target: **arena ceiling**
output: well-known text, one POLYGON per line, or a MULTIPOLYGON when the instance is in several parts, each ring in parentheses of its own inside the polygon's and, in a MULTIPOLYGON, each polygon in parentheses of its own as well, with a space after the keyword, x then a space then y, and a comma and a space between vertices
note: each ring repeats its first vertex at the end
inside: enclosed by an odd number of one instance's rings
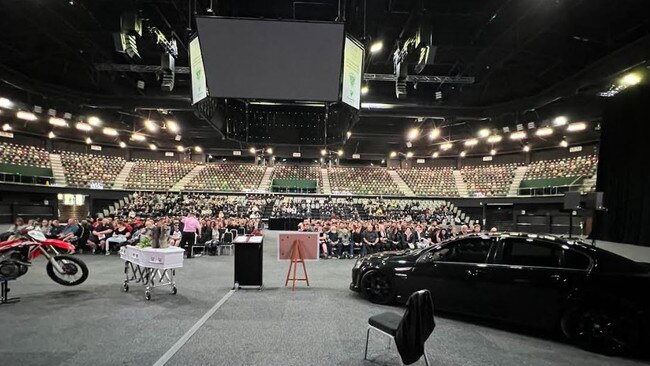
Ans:
MULTIPOLYGON (((367 58, 366 74, 393 74, 393 53, 400 38, 413 34, 413 11, 419 9, 426 11, 428 24, 432 27, 433 43, 437 48, 433 64, 426 66, 419 75, 444 77, 445 83, 408 83, 406 98, 396 99, 394 81, 368 81, 369 92, 363 98, 365 105, 351 130, 351 137, 333 148, 385 154, 389 150, 406 151, 405 135, 412 127, 443 129, 443 139, 456 140, 475 135, 479 128, 500 129, 531 121, 541 125, 560 114, 597 123, 602 101, 597 95, 624 72, 645 67, 650 51, 650 20, 643 0, 604 1, 556 0, 487 0, 483 1, 459 0, 422 1, 418 0, 309 0, 297 1, 275 0, 137 0, 87 0, 25 1, 4 1, 0 19, 0 77, 4 82, 0 87, 4 96, 78 115, 99 114, 106 120, 115 120, 125 130, 138 129, 143 117, 166 118, 168 113, 181 123, 185 144, 202 144, 206 148, 246 146, 225 140, 223 134, 210 123, 198 117, 189 104, 189 74, 177 73, 173 92, 161 91, 159 74, 142 67, 160 65, 161 48, 146 30, 138 45, 142 59, 137 62, 116 51, 112 35, 119 30, 120 15, 127 10, 138 10, 145 27, 155 26, 166 36, 177 40, 178 50, 177 67, 188 67, 187 43, 195 28, 194 15, 215 15, 280 19, 345 20, 347 31, 369 47, 375 42, 382 41, 384 50, 367 58), (457 83, 461 78, 473 78, 472 83, 457 83)), ((430 141, 422 140, 413 143, 423 154, 432 148, 430 141)), ((586 141, 597 139, 598 132, 592 130, 580 138, 586 141)), ((539 141, 536 146, 557 144, 558 140, 539 141)), ((409 74, 415 74, 411 63, 409 74)))

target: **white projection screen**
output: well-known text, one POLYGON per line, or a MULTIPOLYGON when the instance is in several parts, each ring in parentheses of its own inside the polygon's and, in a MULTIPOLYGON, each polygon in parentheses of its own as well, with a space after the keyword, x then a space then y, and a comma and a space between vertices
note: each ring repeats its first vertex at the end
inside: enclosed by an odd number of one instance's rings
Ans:
POLYGON ((339 100, 344 39, 344 27, 343 23, 263 20, 238 18, 210 17, 197 17, 196 20, 210 97, 277 100, 318 101, 332 102, 339 100))

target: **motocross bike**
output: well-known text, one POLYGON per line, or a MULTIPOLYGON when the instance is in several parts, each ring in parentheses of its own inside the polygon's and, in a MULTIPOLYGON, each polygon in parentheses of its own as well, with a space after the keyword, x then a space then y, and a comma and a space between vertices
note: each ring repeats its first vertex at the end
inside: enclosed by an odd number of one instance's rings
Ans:
POLYGON ((32 264, 31 261, 42 255, 48 260, 46 267, 47 275, 57 283, 66 286, 74 286, 82 283, 88 278, 88 269, 85 263, 78 258, 67 254, 73 253, 75 248, 71 243, 55 239, 47 239, 41 231, 28 231, 22 238, 0 242, 0 276, 7 278, 16 278, 24 275, 32 264))

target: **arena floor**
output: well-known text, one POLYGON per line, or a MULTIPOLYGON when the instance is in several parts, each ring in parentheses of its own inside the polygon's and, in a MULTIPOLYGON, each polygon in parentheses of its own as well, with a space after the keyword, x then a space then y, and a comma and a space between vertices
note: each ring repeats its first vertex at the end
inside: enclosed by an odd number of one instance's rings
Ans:
MULTIPOLYGON (((372 338, 370 346, 371 361, 363 361, 367 318, 384 310, 402 312, 401 307, 388 307, 371 304, 348 290, 352 260, 328 260, 308 264, 312 287, 302 286, 294 292, 283 286, 288 264, 276 262, 276 238, 268 232, 265 240, 264 291, 246 290, 230 293, 232 285, 233 256, 195 258, 177 273, 178 295, 170 295, 166 288, 154 291, 152 301, 145 302, 142 290, 134 285, 128 293, 122 292, 123 267, 119 257, 82 255, 91 270, 88 281, 76 288, 63 288, 48 279, 42 259, 38 260, 28 274, 11 284, 12 295, 22 297, 20 303, 0 305, 0 352, 3 356, 2 365, 152 365, 165 360, 167 365, 399 365, 396 350, 385 351, 386 339, 378 336, 372 338), (185 343, 176 343, 218 303, 222 304, 185 343), (175 354, 168 352, 171 348, 179 348, 175 354)), ((587 352, 544 335, 437 314, 437 327, 427 343, 427 352, 433 365, 646 365, 648 361, 613 358, 587 352)))

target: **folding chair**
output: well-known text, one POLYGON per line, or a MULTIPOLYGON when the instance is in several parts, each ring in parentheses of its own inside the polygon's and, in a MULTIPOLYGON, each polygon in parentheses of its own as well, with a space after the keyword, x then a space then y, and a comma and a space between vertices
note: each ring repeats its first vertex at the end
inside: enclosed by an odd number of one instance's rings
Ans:
POLYGON ((201 244, 198 244, 198 235, 195 235, 195 242, 191 249, 191 256, 194 257, 200 257, 205 253, 206 249, 205 243, 201 244), (201 253, 198 255, 197 256, 194 252, 197 247, 202 249, 201 253))
POLYGON ((223 254, 223 250, 227 248, 229 251, 229 255, 233 255, 233 249, 234 245, 233 240, 233 233, 231 232, 225 232, 223 235, 222 241, 221 245, 218 246, 218 250, 219 254, 223 254))

